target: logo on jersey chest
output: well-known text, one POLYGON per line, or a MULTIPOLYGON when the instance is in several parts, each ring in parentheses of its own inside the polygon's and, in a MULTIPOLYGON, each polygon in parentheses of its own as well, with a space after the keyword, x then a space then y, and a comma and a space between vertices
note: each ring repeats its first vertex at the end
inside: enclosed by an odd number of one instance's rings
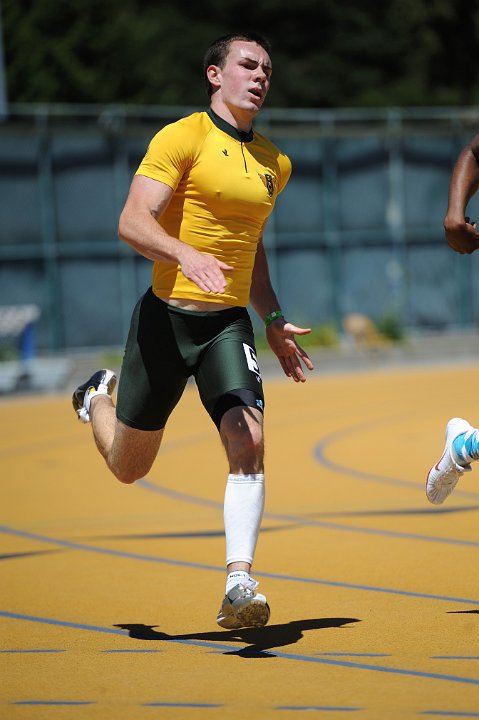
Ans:
POLYGON ((267 173, 263 174, 259 173, 261 179, 267 190, 269 197, 272 197, 275 191, 277 182, 275 177, 271 174, 267 173))

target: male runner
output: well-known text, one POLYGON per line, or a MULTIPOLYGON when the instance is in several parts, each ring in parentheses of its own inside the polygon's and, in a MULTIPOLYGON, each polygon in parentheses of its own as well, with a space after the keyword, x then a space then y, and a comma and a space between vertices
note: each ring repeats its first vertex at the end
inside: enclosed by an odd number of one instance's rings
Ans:
POLYGON ((252 124, 268 93, 272 71, 268 42, 258 35, 248 33, 225 36, 212 43, 205 56, 204 69, 211 107, 164 127, 151 142, 133 180, 119 223, 119 237, 153 262, 152 285, 134 308, 119 384, 116 410, 110 397, 117 379, 111 370, 100 370, 74 392, 73 405, 81 420, 92 423, 94 439, 110 470, 121 482, 131 483, 148 473, 158 453, 167 419, 182 395, 189 376, 194 375, 203 404, 218 429, 229 465, 224 504, 227 573, 226 593, 216 620, 224 628, 265 625, 271 614, 265 596, 256 592, 258 583, 249 576, 263 512, 264 492, 263 390, 251 323, 246 307, 249 301, 265 323, 267 338, 286 375, 296 382, 305 382, 302 363, 311 371, 314 364, 293 337, 311 332, 285 321, 270 280, 267 259, 262 239, 268 218, 292 171, 289 159, 268 139, 253 130, 252 124))

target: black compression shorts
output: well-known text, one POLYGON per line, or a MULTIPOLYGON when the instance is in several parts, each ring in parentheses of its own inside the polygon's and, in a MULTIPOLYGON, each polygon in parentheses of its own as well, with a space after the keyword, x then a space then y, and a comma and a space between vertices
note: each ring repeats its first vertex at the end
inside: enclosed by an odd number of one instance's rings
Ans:
POLYGON ((261 376, 257 361, 252 325, 247 309, 241 307, 209 312, 193 312, 170 306, 155 296, 150 288, 138 302, 133 312, 119 383, 117 402, 117 418, 128 426, 143 430, 158 430, 164 427, 169 416, 181 397, 189 377, 194 376, 202 403, 218 428, 223 414, 229 409, 238 405, 255 407, 263 411, 264 401, 261 376))

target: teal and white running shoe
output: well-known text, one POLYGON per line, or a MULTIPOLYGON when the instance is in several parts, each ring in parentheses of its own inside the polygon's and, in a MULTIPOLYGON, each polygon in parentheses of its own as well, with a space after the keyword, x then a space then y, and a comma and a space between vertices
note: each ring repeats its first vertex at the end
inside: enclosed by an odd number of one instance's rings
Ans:
POLYGON ((454 440, 461 434, 475 430, 466 420, 459 418, 453 418, 447 423, 446 430, 446 441, 443 454, 440 459, 431 469, 428 474, 426 484, 426 494, 429 501, 434 504, 442 504, 447 497, 451 494, 460 478, 463 473, 472 469, 470 464, 460 464, 457 455, 454 450, 453 445, 454 440))

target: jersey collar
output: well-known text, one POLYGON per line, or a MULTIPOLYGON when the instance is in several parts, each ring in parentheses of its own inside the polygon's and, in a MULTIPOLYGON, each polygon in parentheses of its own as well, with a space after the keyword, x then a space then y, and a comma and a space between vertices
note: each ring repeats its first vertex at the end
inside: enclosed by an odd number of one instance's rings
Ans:
POLYGON ((221 130, 230 135, 233 139, 238 140, 244 143, 252 142, 254 135, 254 131, 251 129, 250 131, 246 132, 239 130, 223 119, 210 108, 205 111, 215 125, 221 130))

